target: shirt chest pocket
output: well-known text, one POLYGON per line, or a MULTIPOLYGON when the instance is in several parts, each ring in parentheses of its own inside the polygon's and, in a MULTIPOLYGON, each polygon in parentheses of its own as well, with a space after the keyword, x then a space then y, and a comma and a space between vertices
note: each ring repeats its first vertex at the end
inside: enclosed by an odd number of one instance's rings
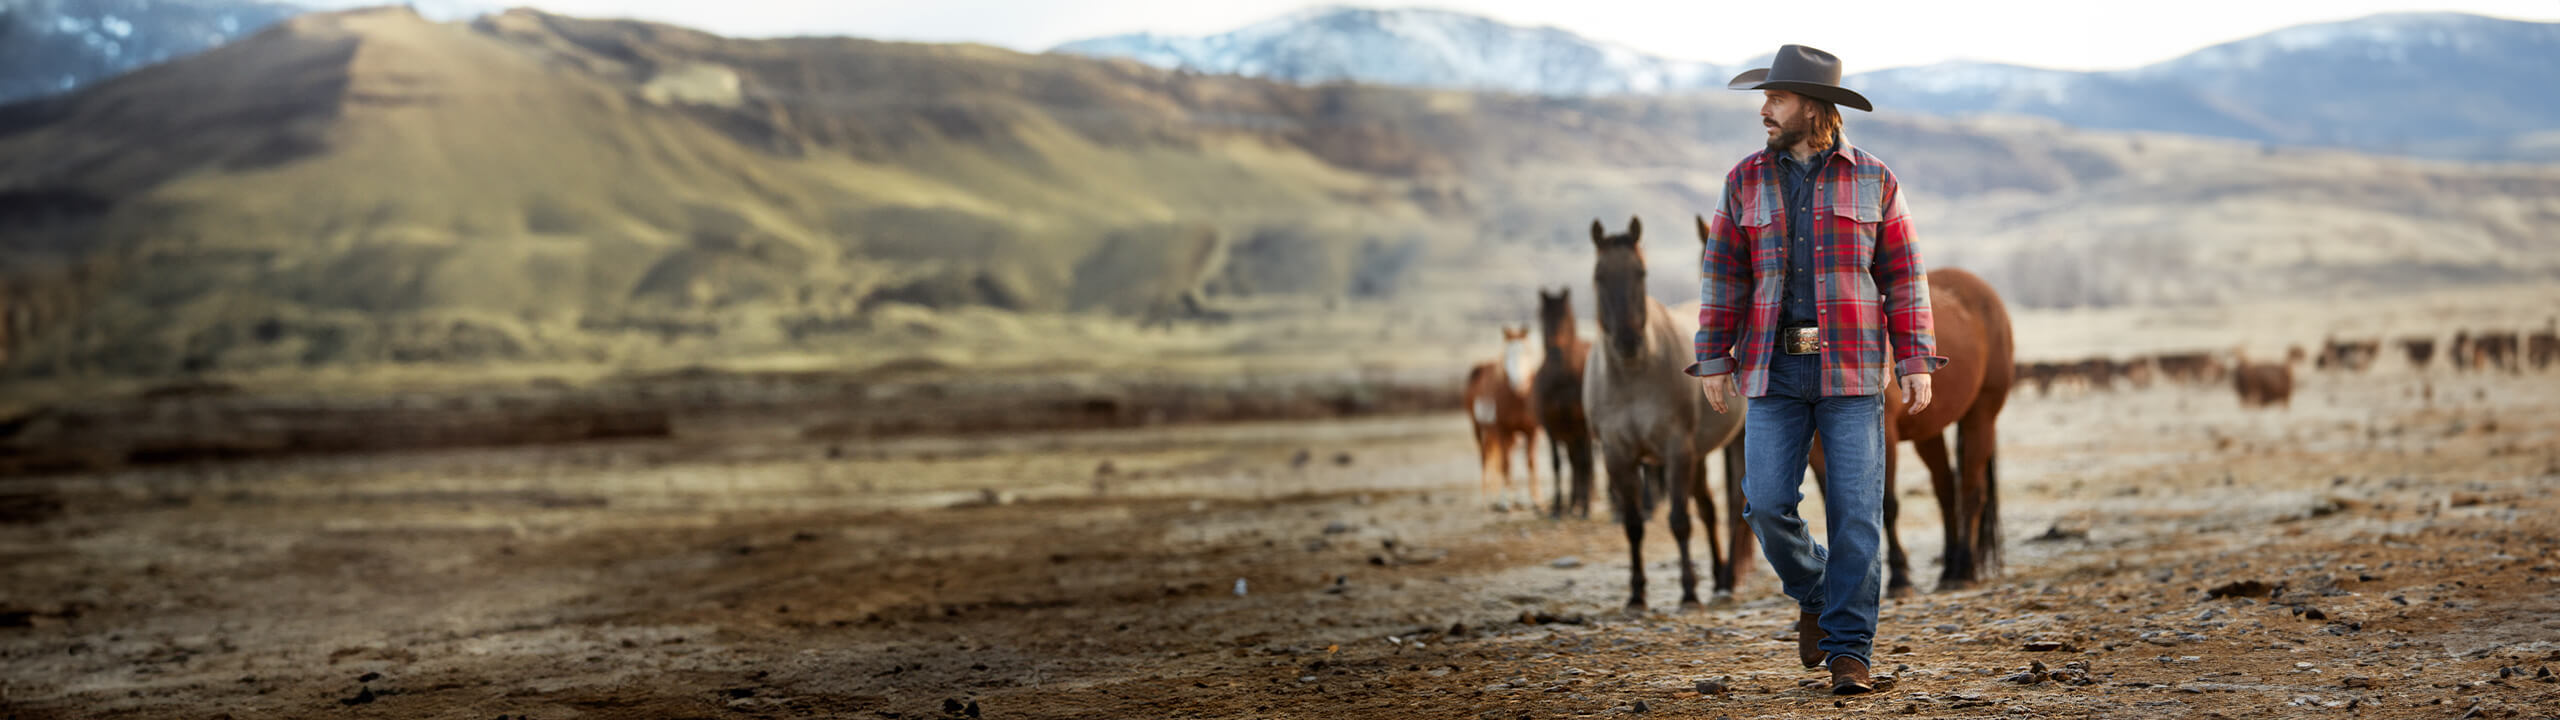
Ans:
POLYGON ((1783 267, 1784 253, 1783 216, 1777 198, 1767 192, 1746 193, 1742 199, 1742 212, 1736 220, 1743 228, 1750 243, 1752 264, 1755 270, 1763 274, 1775 273, 1783 267))
POLYGON ((1861 178, 1848 185, 1851 192, 1824 198, 1825 220, 1837 232, 1825 233, 1836 246, 1823 249, 1828 252, 1845 253, 1856 267, 1864 268, 1872 266, 1878 232, 1882 219, 1882 184, 1880 180, 1861 178))

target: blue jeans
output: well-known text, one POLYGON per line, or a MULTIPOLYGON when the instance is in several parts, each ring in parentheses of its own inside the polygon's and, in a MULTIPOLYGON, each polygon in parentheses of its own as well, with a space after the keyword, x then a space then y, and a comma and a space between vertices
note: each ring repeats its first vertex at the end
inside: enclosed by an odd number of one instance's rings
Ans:
POLYGON ((1886 488, 1883 395, 1821 396, 1819 355, 1777 355, 1772 360, 1766 396, 1752 398, 1746 421, 1744 490, 1748 500, 1745 514, 1784 590, 1806 612, 1815 613, 1827 638, 1818 645, 1827 658, 1849 655, 1872 667, 1871 654, 1885 574, 1882 553, 1882 505, 1886 488), (1817 431, 1823 443, 1827 468, 1825 504, 1829 549, 1814 542, 1797 510, 1811 442, 1817 431))

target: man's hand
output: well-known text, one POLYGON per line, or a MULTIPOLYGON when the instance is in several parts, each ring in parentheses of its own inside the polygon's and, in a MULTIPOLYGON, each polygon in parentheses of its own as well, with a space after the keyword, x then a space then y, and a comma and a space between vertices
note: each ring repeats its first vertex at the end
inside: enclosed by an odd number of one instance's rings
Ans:
POLYGON ((1926 373, 1918 373, 1901 376, 1903 395, 1906 402, 1906 415, 1917 415, 1927 408, 1932 398, 1931 375, 1926 373))
POLYGON ((1735 394, 1737 390, 1731 372, 1699 378, 1701 386, 1712 409, 1719 414, 1727 413, 1728 405, 1726 398, 1735 394))

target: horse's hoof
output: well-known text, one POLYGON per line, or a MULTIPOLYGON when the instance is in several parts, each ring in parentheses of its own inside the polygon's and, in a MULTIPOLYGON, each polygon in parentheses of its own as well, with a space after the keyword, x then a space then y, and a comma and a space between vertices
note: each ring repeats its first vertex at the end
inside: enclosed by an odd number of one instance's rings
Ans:
POLYGON ((1916 596, 1916 588, 1909 583, 1891 584, 1886 591, 1886 596, 1895 599, 1908 599, 1916 596))
POLYGON ((1950 578, 1942 578, 1937 587, 1936 592, 1943 593, 1964 591, 1974 589, 1977 585, 1976 581, 1950 578))
POLYGON ((1641 617, 1647 614, 1648 608, 1646 602, 1640 599, 1635 599, 1629 601, 1624 608, 1624 613, 1630 617, 1641 617))
POLYGON ((1493 512, 1500 513, 1505 513, 1509 512, 1511 508, 1507 502, 1497 501, 1491 504, 1490 508, 1493 512))
POLYGON ((1715 609, 1723 609, 1738 606, 1738 601, 1730 591, 1721 591, 1713 594, 1708 601, 1707 607, 1715 609))

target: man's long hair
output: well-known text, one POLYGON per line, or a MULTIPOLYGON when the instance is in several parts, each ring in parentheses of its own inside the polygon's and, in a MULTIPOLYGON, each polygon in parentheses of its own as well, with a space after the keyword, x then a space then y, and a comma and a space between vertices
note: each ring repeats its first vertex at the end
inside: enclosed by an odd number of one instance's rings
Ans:
POLYGON ((1843 123, 1843 118, 1836 104, 1829 101, 1805 97, 1810 102, 1811 116, 1807 129, 1810 143, 1816 150, 1829 149, 1833 141, 1839 136, 1843 123))

